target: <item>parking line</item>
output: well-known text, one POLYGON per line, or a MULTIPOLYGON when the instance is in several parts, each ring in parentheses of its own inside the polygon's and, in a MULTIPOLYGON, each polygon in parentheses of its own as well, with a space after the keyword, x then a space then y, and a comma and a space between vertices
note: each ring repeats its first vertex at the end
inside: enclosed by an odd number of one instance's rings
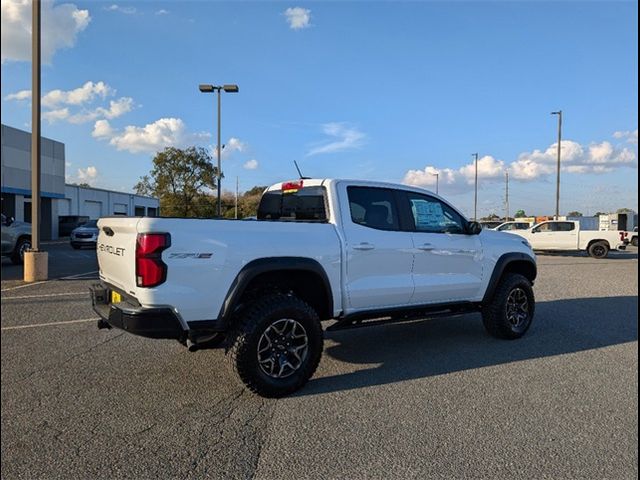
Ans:
POLYGON ((92 274, 98 273, 100 271, 89 271, 91 272, 86 272, 79 274, 72 275, 64 277, 56 278, 48 280, 31 283, 21 285, 7 288, 0 290, 0 292, 4 292, 11 291, 27 287, 46 283, 57 280, 70 280, 83 277, 92 274))
POLYGON ((33 328, 51 326, 70 324, 88 322, 93 321, 97 321, 99 318, 91 318, 87 319, 83 319, 66 321, 45 323, 27 325, 4 327, 0 328, 1 331, 14 330, 33 328))
POLYGON ((4 297, 3 300, 24 299, 35 298, 52 297, 61 296, 84 295, 88 295, 87 291, 82 291, 84 292, 62 293, 47 294, 35 295, 28 295, 4 297))

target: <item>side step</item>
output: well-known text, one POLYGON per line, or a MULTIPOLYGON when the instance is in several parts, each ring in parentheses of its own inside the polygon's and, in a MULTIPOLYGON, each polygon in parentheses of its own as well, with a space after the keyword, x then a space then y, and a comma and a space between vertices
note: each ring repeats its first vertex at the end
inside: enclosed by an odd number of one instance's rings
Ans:
POLYGON ((477 306, 470 304, 464 304, 449 308, 436 310, 418 311, 405 314, 399 314, 396 316, 378 316, 374 318, 350 318, 338 319, 336 323, 324 329, 329 332, 342 330, 397 323, 403 323, 432 318, 455 316, 479 310, 477 306))

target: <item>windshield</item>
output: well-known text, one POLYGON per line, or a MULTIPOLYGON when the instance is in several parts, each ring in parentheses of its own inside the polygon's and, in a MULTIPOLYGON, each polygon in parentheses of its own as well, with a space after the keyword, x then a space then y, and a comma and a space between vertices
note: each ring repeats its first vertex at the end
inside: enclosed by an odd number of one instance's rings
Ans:
POLYGON ((81 227, 86 228, 97 228, 97 220, 91 220, 89 221, 84 223, 80 225, 81 227))

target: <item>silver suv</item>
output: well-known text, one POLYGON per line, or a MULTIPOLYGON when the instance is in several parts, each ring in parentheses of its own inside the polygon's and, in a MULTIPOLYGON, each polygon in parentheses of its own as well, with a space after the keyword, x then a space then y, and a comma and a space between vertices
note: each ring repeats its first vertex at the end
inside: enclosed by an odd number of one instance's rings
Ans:
POLYGON ((31 224, 23 222, 16 221, 12 218, 8 218, 2 213, 1 222, 1 255, 9 257, 14 264, 22 264, 24 259, 24 253, 31 248, 31 224))

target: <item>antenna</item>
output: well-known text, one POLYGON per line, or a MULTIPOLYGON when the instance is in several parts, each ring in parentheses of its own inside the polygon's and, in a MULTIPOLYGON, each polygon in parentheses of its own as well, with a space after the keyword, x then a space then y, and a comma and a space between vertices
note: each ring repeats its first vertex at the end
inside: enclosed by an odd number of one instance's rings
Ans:
POLYGON ((306 177, 302 175, 301 171, 296 161, 294 160, 293 162, 297 170, 300 179, 308 179, 311 177, 306 177))

